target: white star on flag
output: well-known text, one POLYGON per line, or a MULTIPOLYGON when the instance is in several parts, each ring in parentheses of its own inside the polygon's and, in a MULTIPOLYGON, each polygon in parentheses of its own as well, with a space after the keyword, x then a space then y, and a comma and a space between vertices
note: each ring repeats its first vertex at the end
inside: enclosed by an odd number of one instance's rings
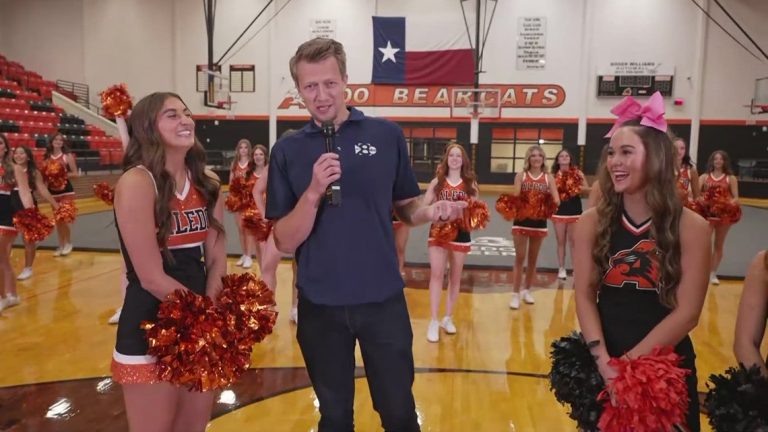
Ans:
POLYGON ((392 47, 391 42, 387 40, 387 47, 383 48, 378 48, 378 50, 382 52, 383 56, 382 63, 386 62, 386 61, 391 59, 394 63, 396 63, 395 54, 401 49, 392 47))

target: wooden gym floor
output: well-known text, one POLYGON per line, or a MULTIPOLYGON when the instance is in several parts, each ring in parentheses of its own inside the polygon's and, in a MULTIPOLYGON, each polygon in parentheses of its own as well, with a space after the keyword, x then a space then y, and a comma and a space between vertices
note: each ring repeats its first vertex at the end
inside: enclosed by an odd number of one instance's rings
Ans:
MULTIPOLYGON (((406 273, 406 291, 414 333, 413 349, 417 371, 414 388, 418 412, 423 431, 575 431, 575 425, 550 393, 547 379, 549 342, 577 327, 571 279, 559 283, 551 272, 538 274, 536 304, 516 311, 508 310, 511 271, 473 269, 465 271, 460 297, 454 317, 459 333, 450 337, 442 333, 440 343, 427 343, 425 335, 429 318, 428 267, 408 267, 406 273)), ((54 258, 50 250, 39 250, 32 279, 17 283, 22 304, 0 313, 0 431, 127 431, 120 386, 111 382, 109 369, 116 328, 106 323, 120 302, 120 255, 116 253, 76 251, 68 257, 54 258)), ((295 326, 289 323, 291 267, 287 260, 279 264, 277 300, 280 313, 274 333, 254 349, 251 370, 234 386, 218 394, 209 432, 257 431, 315 431, 318 419, 317 405, 295 337, 295 326)), ((736 363, 732 351, 735 318, 742 286, 740 281, 723 281, 722 285, 710 287, 700 322, 692 335, 698 356, 699 390, 705 392, 707 377, 736 363)), ((358 431, 381 431, 378 418, 372 406, 362 368, 358 370, 355 422, 358 431)), ((92 200, 78 200, 80 214, 103 211, 108 208, 92 200)), ((13 266, 18 271, 22 266, 23 250, 13 249, 13 266)), ((231 272, 241 272, 230 258, 231 272)), ((702 416, 703 431, 710 430, 702 416)), ((358 352, 358 366, 363 366, 358 352)))
MULTIPOLYGON (((559 284, 550 273, 540 273, 535 305, 512 311, 507 308, 509 274, 502 272, 467 271, 455 316, 458 332, 455 336, 441 335, 440 343, 432 344, 424 339, 429 316, 428 295, 422 275, 429 269, 409 268, 407 295, 414 331, 414 351, 417 370, 414 390, 423 431, 571 431, 576 429, 549 391, 547 379, 549 342, 577 327, 571 279, 559 284)), ((0 360, 0 431, 127 431, 119 386, 109 380, 109 368, 116 327, 105 323, 120 301, 120 255, 113 253, 77 252, 65 258, 54 258, 50 251, 39 251, 33 278, 18 284, 22 305, 1 312, 2 353, 0 360)), ((291 266, 283 261, 278 270, 279 286, 277 296, 280 313, 274 333, 254 349, 252 369, 238 385, 219 394, 209 431, 315 431, 318 418, 316 403, 295 338, 295 327, 289 321, 291 266)), ((706 390, 704 382, 710 373, 720 372, 735 362, 732 353, 733 331, 741 284, 727 281, 710 289, 699 325, 693 334, 698 356, 700 391, 706 390)), ((360 369, 355 410, 357 431, 381 430, 360 369)), ((14 268, 21 267, 22 250, 14 250, 14 268)), ((242 271, 234 267, 230 259, 230 271, 242 271)))

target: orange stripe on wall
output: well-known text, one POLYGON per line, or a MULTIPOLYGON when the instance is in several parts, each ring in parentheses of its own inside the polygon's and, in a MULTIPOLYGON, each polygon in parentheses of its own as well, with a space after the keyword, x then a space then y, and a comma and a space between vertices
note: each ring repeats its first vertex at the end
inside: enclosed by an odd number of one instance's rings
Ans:
MULTIPOLYGON (((509 117, 504 117, 496 119, 481 118, 480 123, 528 123, 543 124, 560 123, 573 124, 578 123, 578 118, 565 117, 561 118, 509 117)), ((455 118, 420 116, 381 116, 393 121, 404 122, 456 123, 469 123, 469 118, 455 118)), ((192 119, 199 120, 269 120, 269 115, 236 115, 229 117, 225 114, 195 114, 192 119)), ((747 121, 739 119, 703 119, 699 122, 703 125, 725 125, 748 126, 747 121)), ((277 121, 309 121, 311 116, 305 115, 277 115, 277 121)), ((616 118, 588 118, 587 122, 593 124, 612 124, 616 118)), ((667 119, 668 123, 674 125, 691 125, 691 119, 667 119)), ((768 125, 768 119, 755 121, 754 125, 763 126, 768 125)))

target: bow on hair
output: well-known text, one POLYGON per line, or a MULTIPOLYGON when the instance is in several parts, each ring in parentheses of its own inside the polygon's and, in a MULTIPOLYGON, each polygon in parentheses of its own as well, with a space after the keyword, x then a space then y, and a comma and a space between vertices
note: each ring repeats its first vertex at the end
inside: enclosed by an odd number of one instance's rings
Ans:
POLYGON ((625 123, 638 118, 641 118, 640 124, 663 132, 667 132, 667 123, 664 117, 665 113, 663 99, 659 91, 653 94, 645 105, 642 105, 631 96, 626 97, 609 111, 618 117, 612 128, 604 137, 609 138, 625 123))

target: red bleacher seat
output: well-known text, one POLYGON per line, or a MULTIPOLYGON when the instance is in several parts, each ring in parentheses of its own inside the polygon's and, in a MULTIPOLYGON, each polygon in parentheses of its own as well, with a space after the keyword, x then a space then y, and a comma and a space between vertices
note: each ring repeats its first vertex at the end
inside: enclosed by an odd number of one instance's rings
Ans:
POLYGON ((112 150, 110 156, 110 163, 113 165, 121 165, 122 163, 123 157, 124 155, 122 149, 118 149, 120 150, 112 150))

